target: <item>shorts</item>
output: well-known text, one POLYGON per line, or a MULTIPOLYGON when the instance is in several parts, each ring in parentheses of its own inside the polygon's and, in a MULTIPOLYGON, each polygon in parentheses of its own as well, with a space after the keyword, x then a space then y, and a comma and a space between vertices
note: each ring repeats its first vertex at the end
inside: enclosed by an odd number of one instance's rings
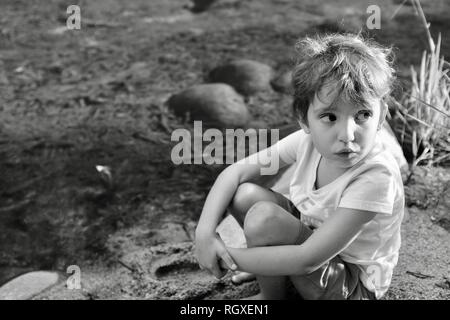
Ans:
MULTIPOLYGON (((290 276, 291 280, 296 290, 303 299, 312 300, 376 300, 375 294, 367 289, 360 280, 360 275, 361 271, 357 265, 343 261, 338 255, 330 260, 312 273, 300 276, 290 276)), ((278 204, 298 219, 301 220, 301 213, 290 200, 279 193, 272 190, 277 198, 278 204)), ((315 231, 304 223, 300 224, 299 236, 294 244, 301 244, 315 231)))

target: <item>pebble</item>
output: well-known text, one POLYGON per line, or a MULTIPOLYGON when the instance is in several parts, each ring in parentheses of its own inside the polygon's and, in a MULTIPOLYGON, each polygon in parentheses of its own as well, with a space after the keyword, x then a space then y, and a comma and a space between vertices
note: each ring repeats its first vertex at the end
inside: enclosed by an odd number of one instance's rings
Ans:
POLYGON ((229 84, 238 92, 247 96, 252 95, 260 91, 270 90, 270 81, 272 80, 274 72, 271 66, 256 61, 244 59, 238 59, 217 67, 210 72, 209 76, 210 82, 219 82, 229 84))
POLYGON ((291 82, 292 75, 292 71, 287 71, 282 73, 272 80, 271 83, 272 87, 275 91, 283 93, 292 94, 293 90, 291 82))
POLYGON ((167 103, 170 109, 172 109, 176 115, 184 117, 188 112, 190 115, 190 121, 199 120, 203 121, 203 125, 208 127, 229 128, 240 127, 246 124, 250 120, 250 115, 242 97, 230 86, 222 83, 223 84, 204 84, 196 85, 170 97, 167 103))

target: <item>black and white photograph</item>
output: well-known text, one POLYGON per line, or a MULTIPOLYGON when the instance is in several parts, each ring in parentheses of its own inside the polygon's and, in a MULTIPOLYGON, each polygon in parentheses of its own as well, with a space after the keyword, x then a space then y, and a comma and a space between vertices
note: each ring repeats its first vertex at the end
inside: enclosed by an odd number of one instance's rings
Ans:
POLYGON ((207 318, 250 315, 276 316, 271 304, 275 299, 297 304, 303 300, 450 300, 450 0, 0 0, 0 300, 171 300, 164 312, 183 318, 207 318))

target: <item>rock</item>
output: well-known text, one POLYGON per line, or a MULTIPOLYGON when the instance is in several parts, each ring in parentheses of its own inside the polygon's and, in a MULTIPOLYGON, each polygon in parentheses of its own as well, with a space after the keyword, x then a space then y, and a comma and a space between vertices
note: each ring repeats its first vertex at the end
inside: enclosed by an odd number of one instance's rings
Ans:
POLYGON ((192 0, 190 1, 194 4, 193 5, 190 9, 192 12, 197 13, 203 12, 207 10, 216 0, 192 0))
POLYGON ((234 60, 227 64, 218 67, 212 70, 209 75, 210 82, 220 82, 229 84, 233 87, 240 93, 244 95, 251 95, 257 93, 255 92, 266 90, 270 88, 270 82, 273 76, 273 69, 267 65, 259 62, 244 59, 234 60))
POLYGON ((246 240, 242 229, 234 217, 230 214, 230 215, 226 216, 218 226, 216 230, 224 242, 228 247, 239 248, 246 248, 246 240))
POLYGON ((0 289, 0 300, 25 300, 30 299, 34 296, 53 286, 58 283, 59 276, 56 272, 38 271, 34 271, 22 275, 10 281, 4 285, 0 289))
POLYGON ((13 267, 3 266, 5 267, 0 267, 0 289, 2 285, 6 283, 10 280, 20 275, 33 271, 33 269, 29 267, 17 267, 11 266, 13 267))
POLYGON ((249 122, 248 121, 247 128, 252 129, 258 130, 259 129, 267 129, 268 127, 268 125, 266 121, 262 120, 253 120, 249 122))
POLYGON ((203 125, 211 127, 227 128, 234 127, 240 127, 244 125, 248 122, 250 115, 242 97, 231 87, 226 84, 204 84, 194 86, 171 97, 167 102, 170 109, 172 109, 176 115, 184 117, 189 112, 191 121, 198 120, 204 121, 203 125))
POLYGON ((279 75, 271 81, 272 88, 276 91, 278 92, 290 94, 293 93, 293 90, 291 82, 292 75, 292 71, 288 71, 284 72, 279 75))

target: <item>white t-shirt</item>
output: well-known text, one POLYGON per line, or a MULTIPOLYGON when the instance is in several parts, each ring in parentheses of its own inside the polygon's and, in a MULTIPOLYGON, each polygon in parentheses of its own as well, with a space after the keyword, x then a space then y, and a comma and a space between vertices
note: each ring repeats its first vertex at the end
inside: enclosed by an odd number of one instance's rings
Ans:
POLYGON ((294 163, 295 170, 291 180, 288 197, 302 214, 302 221, 309 226, 318 227, 340 207, 377 212, 378 213, 362 230, 359 234, 339 255, 343 260, 356 265, 361 269, 360 279, 367 289, 375 293, 377 300, 386 292, 390 284, 394 267, 397 263, 401 240, 400 229, 404 213, 404 195, 402 179, 397 162, 389 151, 385 149, 378 138, 371 152, 357 164, 347 170, 335 180, 319 189, 315 189, 316 172, 321 156, 312 143, 311 137, 301 129, 281 140, 274 146, 282 159, 288 163, 294 163))

